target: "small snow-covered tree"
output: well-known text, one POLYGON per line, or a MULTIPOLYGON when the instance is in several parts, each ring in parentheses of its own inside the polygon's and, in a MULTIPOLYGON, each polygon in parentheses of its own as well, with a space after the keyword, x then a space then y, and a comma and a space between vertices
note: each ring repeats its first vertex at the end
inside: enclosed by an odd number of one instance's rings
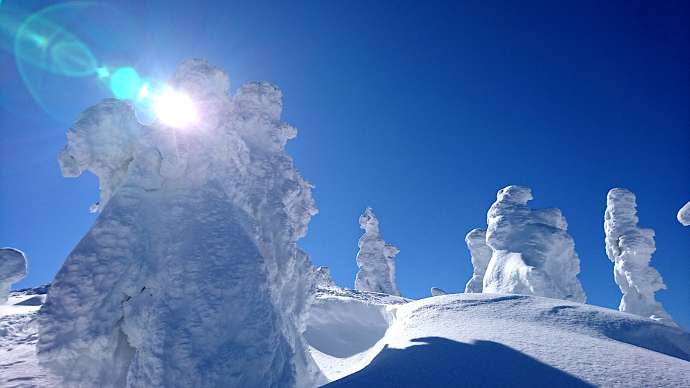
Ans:
POLYGON ((366 291, 382 293, 399 296, 400 294, 395 281, 395 256, 399 253, 399 249, 392 245, 386 243, 381 236, 379 230, 379 222, 372 209, 367 207, 359 219, 360 226, 365 232, 363 236, 359 239, 358 245, 360 249, 357 255, 356 259, 359 270, 356 276, 355 289, 362 291, 366 291))
POLYGON ((535 295, 582 302, 587 298, 577 277, 580 271, 579 260, 572 237, 567 232, 567 222, 559 209, 552 208, 542 209, 530 209, 527 204, 532 198, 531 189, 520 186, 508 186, 498 191, 497 199, 488 210, 486 240, 487 244, 492 250, 492 255, 486 270, 483 285, 483 293, 510 293, 535 295))
POLYGON ((608 257, 614 264, 614 279, 623 294, 619 307, 620 311, 651 318, 658 321, 673 323, 672 319, 659 302, 655 300, 655 292, 666 288, 662 278, 658 271, 650 266, 651 257, 655 250, 654 230, 638 227, 637 207, 635 194, 624 188, 615 188, 608 191, 604 223, 606 251, 608 257))
POLYGON ((467 283, 465 289, 465 293, 481 293, 483 290, 483 281, 487 267, 492 255, 492 250, 486 243, 486 231, 482 229, 474 229, 466 235, 465 240, 466 243, 471 255, 471 260, 473 267, 473 273, 472 277, 467 283))
POLYGON ((332 288, 337 287, 331 276, 330 268, 326 266, 320 266, 315 269, 315 273, 316 281, 317 286, 327 288, 332 288))
POLYGON ((0 304, 5 304, 7 301, 10 286, 25 277, 27 273, 27 263, 26 258, 23 252, 17 249, 7 247, 5 248, 0 248, 0 304))

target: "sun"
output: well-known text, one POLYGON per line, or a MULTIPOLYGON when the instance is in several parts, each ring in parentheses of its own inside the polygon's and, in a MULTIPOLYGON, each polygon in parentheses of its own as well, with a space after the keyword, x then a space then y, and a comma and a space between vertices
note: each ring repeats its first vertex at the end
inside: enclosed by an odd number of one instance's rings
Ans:
POLYGON ((166 88, 159 94, 153 97, 153 109, 156 116, 162 124, 170 127, 182 129, 191 127, 199 121, 199 119, 196 108, 191 98, 186 94, 171 88, 166 88))

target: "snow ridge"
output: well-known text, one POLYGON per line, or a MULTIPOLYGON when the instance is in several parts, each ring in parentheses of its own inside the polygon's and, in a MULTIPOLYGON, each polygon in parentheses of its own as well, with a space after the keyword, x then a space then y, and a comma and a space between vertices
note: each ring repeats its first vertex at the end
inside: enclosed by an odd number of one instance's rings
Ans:
POLYGON ((542 209, 530 209, 527 204, 533 197, 529 188, 520 186, 508 186, 498 191, 497 198, 488 211, 487 222, 486 243, 493 250, 483 281, 483 293, 521 294, 542 296, 579 302, 584 302, 586 298, 584 291, 577 277, 580 271, 579 260, 572 237, 567 233, 567 222, 559 209, 552 208, 542 209))
POLYGON ((147 127, 139 124, 129 103, 108 99, 85 111, 68 133, 68 142, 59 159, 64 176, 76 176, 87 170, 98 175, 102 194, 96 209, 101 212, 94 226, 73 250, 54 280, 40 315, 39 355, 41 363, 63 379, 63 386, 135 387, 200 387, 223 386, 264 387, 312 387, 323 378, 308 352, 301 334, 305 328, 306 310, 313 297, 315 278, 310 259, 295 243, 305 235, 310 218, 317 213, 311 193, 312 186, 300 176, 284 147, 288 140, 296 136, 296 129, 280 121, 282 94, 276 86, 261 81, 242 86, 230 97, 228 75, 202 60, 189 60, 180 65, 169 85, 189 95, 200 114, 200 123, 176 130, 158 123, 147 127))
POLYGON ((360 226, 365 232, 363 236, 359 239, 358 245, 360 249, 356 258, 359 270, 356 276, 355 289, 359 291, 364 291, 375 292, 398 296, 400 295, 395 279, 395 257, 399 252, 398 248, 385 242, 381 236, 379 230, 379 222, 372 209, 368 206, 359 219, 360 226))
POLYGON ((660 302, 655 300, 655 292, 666 288, 662 278, 658 271, 650 266, 651 257, 655 250, 654 230, 638 227, 637 207, 635 194, 624 188, 615 188, 610 190, 607 196, 607 204, 604 223, 606 251, 608 257, 614 264, 614 278, 623 294, 619 307, 620 311, 638 315, 666 323, 674 324, 669 314, 665 311, 660 302))

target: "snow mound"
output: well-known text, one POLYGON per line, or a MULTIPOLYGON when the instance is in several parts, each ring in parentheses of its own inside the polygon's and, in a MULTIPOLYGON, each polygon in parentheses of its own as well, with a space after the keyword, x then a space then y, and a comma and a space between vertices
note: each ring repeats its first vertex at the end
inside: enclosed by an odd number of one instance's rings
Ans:
POLYGON ((12 284, 17 282, 25 277, 27 273, 27 263, 25 255, 22 251, 12 248, 0 248, 0 304, 6 303, 9 293, 9 289, 12 284))
POLYGON ((610 387, 641 386, 687 386, 690 378, 690 335, 677 328, 613 310, 567 301, 524 295, 497 295, 476 293, 440 296, 389 307, 395 318, 374 351, 378 354, 364 368, 327 385, 331 387, 478 387, 499 386, 566 387, 605 386, 610 387))
POLYGON ((355 289, 362 291, 384 293, 392 295, 400 295, 395 279, 395 256, 399 253, 399 249, 392 245, 385 243, 379 232, 379 221, 371 208, 367 207, 359 219, 360 226, 365 232, 358 242, 359 250, 356 259, 359 270, 356 276, 355 289))
POLYGON ((689 201, 678 211, 677 216, 677 218, 680 223, 685 226, 690 226, 690 201, 689 201))
POLYGON ((492 250, 492 255, 486 270, 483 283, 483 293, 511 293, 541 296, 583 302, 587 298, 577 277, 580 271, 579 260, 572 237, 567 232, 567 222, 559 209, 552 208, 542 209, 530 209, 527 204, 532 198, 531 190, 527 187, 509 186, 498 191, 497 198, 488 211, 487 222, 486 243, 492 250))
POLYGON ((86 110, 67 134, 67 144, 59 158, 64 176, 76 176, 87 170, 99 176, 101 196, 95 210, 101 211, 93 227, 69 255, 54 281, 40 315, 39 355, 43 364, 62 378, 62 386, 95 386, 200 387, 221 386, 266 387, 311 387, 322 378, 301 335, 316 281, 309 257, 295 245, 306 233, 309 221, 316 212, 310 186, 299 174, 284 147, 297 131, 280 120, 283 93, 273 85, 263 82, 242 85, 234 96, 228 95, 229 85, 227 74, 201 60, 190 60, 179 66, 169 86, 189 96, 199 114, 199 122, 177 130, 159 123, 144 127, 137 122, 132 107, 125 101, 106 100, 86 110))
POLYGON ((465 289, 465 293, 481 293, 483 290, 483 283, 486 270, 492 255, 492 250, 486 243, 486 231, 482 229, 474 229, 466 235, 465 240, 466 243, 471 255, 471 260, 473 267, 473 273, 472 277, 467 283, 465 289))
POLYGON ((604 222, 606 251, 608 257, 614 264, 614 278, 623 294, 618 310, 674 324, 670 316, 655 298, 655 292, 666 287, 660 274, 650 264, 651 257, 655 250, 654 230, 638 227, 637 207, 635 194, 626 189, 616 188, 610 190, 607 196, 607 205, 604 222))

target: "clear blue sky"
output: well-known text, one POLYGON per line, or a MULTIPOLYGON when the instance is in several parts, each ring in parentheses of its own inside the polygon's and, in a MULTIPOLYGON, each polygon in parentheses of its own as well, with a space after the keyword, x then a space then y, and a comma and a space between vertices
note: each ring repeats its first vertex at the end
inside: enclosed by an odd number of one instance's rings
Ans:
MULTIPOLYGON (((471 265, 463 237, 470 229, 485 226, 486 212, 499 188, 513 183, 533 187, 535 207, 560 207, 568 220, 582 264, 581 280, 592 304, 616 308, 621 297, 604 250, 603 219, 606 192, 613 187, 626 187, 637 193, 641 225, 656 229, 657 251, 652 260, 670 288, 657 296, 677 321, 690 329, 690 231, 675 220, 676 211, 690 198, 689 43, 688 2, 576 1, 379 2, 329 1, 264 3, 256 1, 206 3, 193 1, 119 2, 111 12, 62 14, 60 22, 87 44, 101 65, 132 65, 142 74, 166 78, 185 57, 203 57, 229 71, 233 88, 249 80, 269 80, 284 89, 284 120, 299 128, 299 136, 288 147, 303 175, 316 186, 314 193, 320 212, 311 222, 308 236, 302 243, 316 265, 329 265, 338 284, 351 287, 356 272, 355 257, 360 230, 356 219, 367 205, 379 215, 384 239, 400 247, 397 276, 403 294, 417 299, 428 295, 431 285, 459 292, 471 274, 471 265)), ((64 133, 82 109, 108 95, 108 90, 91 78, 31 76, 39 104, 19 75, 11 50, 0 51, 0 245, 16 246, 28 253, 30 275, 17 286, 29 286, 50 281, 68 253, 95 220, 86 210, 97 199, 97 182, 91 175, 71 180, 61 177, 55 157, 65 141, 64 133)), ((7 0, 0 5, 0 13, 19 7, 35 12, 47 2, 7 0)))

